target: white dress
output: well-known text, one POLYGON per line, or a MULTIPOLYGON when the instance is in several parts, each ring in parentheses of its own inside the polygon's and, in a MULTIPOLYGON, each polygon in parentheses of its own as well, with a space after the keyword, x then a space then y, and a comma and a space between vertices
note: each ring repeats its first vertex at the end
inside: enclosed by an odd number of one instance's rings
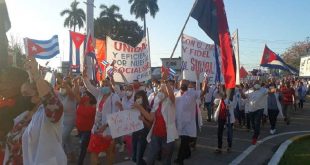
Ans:
POLYGON ((34 114, 30 123, 25 131, 23 135, 22 141, 23 157, 23 161, 24 165, 67 165, 67 159, 62 147, 62 140, 61 136, 62 132, 62 120, 55 122, 51 122, 49 118, 46 115, 45 110, 42 104, 38 109, 38 111, 34 114))

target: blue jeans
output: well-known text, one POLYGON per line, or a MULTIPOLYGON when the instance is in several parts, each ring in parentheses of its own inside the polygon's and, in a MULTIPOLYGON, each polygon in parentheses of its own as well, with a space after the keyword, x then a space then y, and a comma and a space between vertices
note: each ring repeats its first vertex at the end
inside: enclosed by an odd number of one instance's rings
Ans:
POLYGON ((146 163, 144 159, 143 158, 144 154, 147 144, 147 142, 146 137, 136 132, 132 134, 132 139, 133 151, 132 160, 138 165, 145 165, 146 163))
POLYGON ((89 144, 91 133, 91 131, 81 131, 80 133, 79 131, 80 140, 80 144, 81 142, 80 147, 80 153, 78 161, 78 165, 83 165, 84 163, 84 159, 86 155, 88 146, 89 144))
POLYGON ((147 161, 147 165, 154 165, 160 151, 161 151, 162 155, 162 164, 165 165, 171 165, 171 161, 174 149, 174 142, 166 143, 167 139, 165 138, 158 137, 153 135, 151 138, 151 142, 149 144, 150 148, 147 161))
POLYGON ((253 138, 257 139, 260 133, 260 129, 261 123, 262 118, 264 109, 260 109, 253 112, 250 112, 250 114, 251 124, 254 130, 254 134, 252 138, 253 138))
POLYGON ((62 132, 62 141, 64 149, 64 150, 66 153, 67 154, 72 154, 70 153, 74 152, 74 146, 72 142, 71 135, 72 130, 74 129, 75 125, 74 123, 64 123, 63 129, 62 132))

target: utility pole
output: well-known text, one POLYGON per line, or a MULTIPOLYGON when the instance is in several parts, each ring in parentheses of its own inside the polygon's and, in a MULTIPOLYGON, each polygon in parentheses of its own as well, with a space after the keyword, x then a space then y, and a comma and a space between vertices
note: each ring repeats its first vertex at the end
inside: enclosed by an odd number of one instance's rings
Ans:
POLYGON ((87 2, 83 2, 87 5, 86 14, 86 33, 90 33, 93 38, 94 41, 94 6, 95 8, 94 4, 94 0, 87 0, 87 2))
MULTIPOLYGON (((95 43, 94 32, 94 0, 87 0, 87 2, 83 2, 87 5, 86 12, 86 31, 87 35, 89 32, 92 37, 92 41, 93 45, 95 43)), ((94 67, 95 63, 93 59, 90 57, 86 56, 84 60, 86 60, 87 70, 87 74, 91 79, 95 77, 95 72, 94 74, 95 69, 94 67)))

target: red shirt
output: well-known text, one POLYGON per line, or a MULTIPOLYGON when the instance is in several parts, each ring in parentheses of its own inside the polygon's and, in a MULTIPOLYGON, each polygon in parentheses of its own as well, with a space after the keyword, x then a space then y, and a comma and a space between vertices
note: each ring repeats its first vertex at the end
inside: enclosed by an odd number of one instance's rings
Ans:
POLYGON ((89 98, 86 96, 87 97, 83 97, 80 102, 77 109, 76 125, 78 130, 81 131, 91 131, 92 128, 94 124, 95 117, 96 111, 96 107, 94 106, 89 105, 85 105, 85 102, 87 102, 89 98))
POLYGON ((160 103, 158 108, 155 113, 155 121, 153 129, 153 135, 160 137, 166 137, 167 135, 165 120, 164 119, 161 111, 162 107, 162 104, 160 103))
POLYGON ((281 91, 283 98, 282 96, 283 101, 282 99, 283 104, 288 105, 293 103, 293 96, 295 96, 295 92, 293 88, 291 88, 283 87, 281 90, 281 91))

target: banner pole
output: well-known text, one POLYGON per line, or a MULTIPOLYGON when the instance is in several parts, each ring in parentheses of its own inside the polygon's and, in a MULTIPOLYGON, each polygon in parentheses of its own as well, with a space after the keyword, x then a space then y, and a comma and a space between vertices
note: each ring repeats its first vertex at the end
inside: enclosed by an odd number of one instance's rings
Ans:
POLYGON ((174 54, 178 44, 180 40, 182 35, 183 35, 183 33, 188 22, 192 12, 194 9, 196 5, 198 0, 195 0, 195 2, 186 20, 184 25, 183 26, 183 27, 178 38, 173 50, 171 55, 170 58, 171 59, 172 58, 174 54))

